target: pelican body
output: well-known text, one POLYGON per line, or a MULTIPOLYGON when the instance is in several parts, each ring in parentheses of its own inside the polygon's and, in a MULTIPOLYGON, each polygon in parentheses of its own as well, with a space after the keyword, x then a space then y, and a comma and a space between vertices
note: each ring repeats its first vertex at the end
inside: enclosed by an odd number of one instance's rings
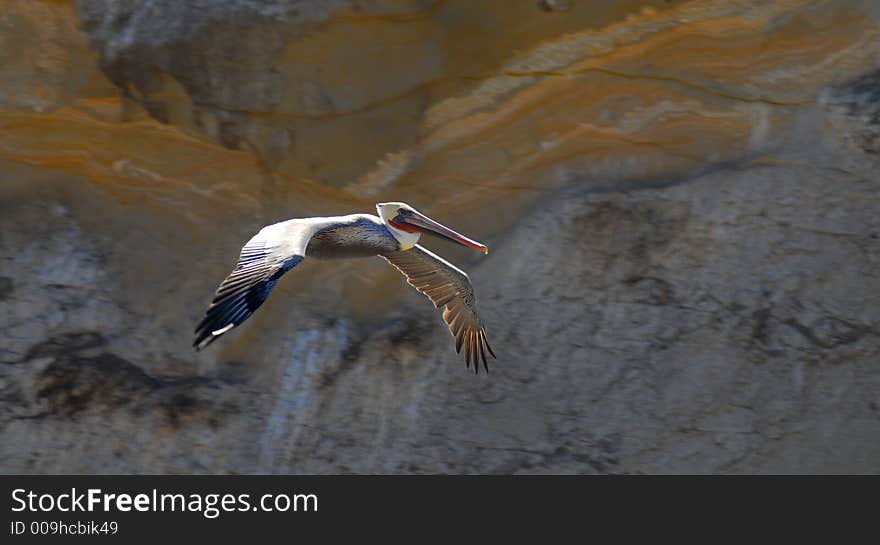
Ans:
POLYGON ((458 353, 463 347, 466 365, 478 372, 480 360, 488 372, 487 353, 495 356, 487 341, 483 324, 476 312, 473 289, 466 273, 418 244, 421 233, 444 238, 487 254, 489 249, 483 244, 458 233, 427 217, 403 202, 377 203, 378 216, 362 214, 329 217, 297 218, 266 226, 243 246, 236 267, 221 283, 210 306, 195 331, 194 349, 200 350, 248 319, 266 299, 281 276, 299 264, 304 258, 333 259, 381 256, 406 276, 408 283, 431 300, 436 308, 445 307, 442 316, 456 340, 455 346, 458 353))

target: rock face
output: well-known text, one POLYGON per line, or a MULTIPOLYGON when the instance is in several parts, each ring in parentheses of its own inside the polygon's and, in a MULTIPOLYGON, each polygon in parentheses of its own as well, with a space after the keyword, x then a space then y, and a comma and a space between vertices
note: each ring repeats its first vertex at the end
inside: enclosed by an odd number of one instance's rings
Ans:
POLYGON ((880 15, 876 1, 733 1, 545 2, 241 0, 234 2, 0 0, 0 471, 35 473, 390 473, 879 472, 880 462, 880 15), (272 297, 246 324, 201 353, 191 351, 191 331, 241 246, 262 225, 288 217, 366 211, 383 200, 403 200, 493 248, 487 258, 442 243, 428 244, 469 272, 497 359, 488 375, 468 375, 437 312, 382 260, 304 264, 280 282, 272 297))

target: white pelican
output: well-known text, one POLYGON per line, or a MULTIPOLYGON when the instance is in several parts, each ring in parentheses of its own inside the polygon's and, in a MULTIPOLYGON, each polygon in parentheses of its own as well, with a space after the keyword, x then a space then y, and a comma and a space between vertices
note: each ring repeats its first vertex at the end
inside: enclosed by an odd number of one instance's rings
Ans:
POLYGON ((421 233, 439 236, 487 254, 489 248, 432 220, 405 203, 389 202, 375 205, 380 217, 368 214, 292 219, 267 226, 244 245, 235 268, 220 284, 205 316, 195 329, 194 349, 199 350, 247 320, 265 300, 281 276, 298 264, 307 256, 322 259, 380 256, 397 268, 414 288, 428 297, 437 308, 445 305, 442 317, 455 339, 456 353, 463 347, 466 365, 478 372, 480 360, 488 373, 486 350, 495 357, 486 337, 482 322, 476 312, 473 290, 466 273, 418 244, 421 233))

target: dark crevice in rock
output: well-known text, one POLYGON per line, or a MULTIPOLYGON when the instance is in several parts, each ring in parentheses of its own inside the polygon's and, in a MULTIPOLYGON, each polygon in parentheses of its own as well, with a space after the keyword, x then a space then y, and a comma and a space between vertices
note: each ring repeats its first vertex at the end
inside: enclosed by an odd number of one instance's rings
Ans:
POLYGON ((36 398, 45 401, 49 407, 44 416, 59 416, 70 417, 87 410, 114 411, 127 408, 134 417, 157 411, 162 415, 170 426, 176 428, 189 416, 213 414, 213 403, 206 392, 217 386, 208 379, 200 377, 158 379, 147 374, 137 366, 111 353, 102 353, 93 357, 72 357, 53 362, 39 374, 36 384, 36 398))
POLYGON ((320 388, 328 388, 336 384, 340 377, 354 367, 359 360, 366 339, 359 339, 347 344, 341 355, 339 365, 327 370, 322 373, 320 381, 320 388))
POLYGON ((46 400, 52 413, 70 415, 86 409, 89 405, 100 405, 105 407, 114 408, 127 404, 133 399, 158 388, 161 382, 143 372, 140 368, 117 356, 109 353, 105 353, 89 358, 72 356, 52 363, 39 375, 36 396, 46 400))
POLYGON ((751 316, 752 320, 751 338, 754 343, 762 347, 767 347, 769 342, 769 324, 772 314, 771 309, 767 308, 764 308, 753 311, 751 316))
POLYGON ((0 276, 0 301, 4 301, 10 297, 14 290, 14 286, 12 278, 5 276, 0 276))
POLYGON ((864 151, 871 154, 880 154, 880 71, 875 71, 859 78, 847 84, 834 89, 827 103, 831 110, 839 112, 849 118, 850 138, 864 151))
POLYGON ((390 329, 387 333, 387 337, 389 341, 394 347, 403 344, 409 344, 418 347, 423 343, 424 339, 430 337, 432 328, 423 318, 409 318, 396 320, 390 329))
POLYGON ((106 340, 100 333, 89 331, 82 332, 70 332, 55 336, 32 347, 21 361, 25 362, 33 359, 45 357, 64 357, 73 352, 102 347, 106 345, 106 340))
POLYGON ((662 306, 669 305, 675 302, 675 296, 674 289, 670 283, 660 278, 649 276, 634 275, 623 280, 624 284, 642 289, 646 297, 639 301, 649 304, 662 306))
POLYGON ((150 375, 133 363, 106 350, 107 340, 101 335, 91 330, 61 334, 33 346, 19 363, 24 364, 40 359, 50 359, 49 364, 37 374, 34 386, 34 399, 46 403, 46 409, 27 416, 34 419, 52 416, 70 417, 86 410, 118 410, 127 407, 133 415, 141 415, 153 410, 160 410, 172 427, 178 426, 183 418, 205 410, 211 403, 202 390, 219 387, 214 381, 203 377, 158 378, 150 375))
POLYGON ((867 327, 855 324, 833 317, 825 317, 809 327, 792 318, 782 322, 791 327, 816 346, 826 349, 833 349, 839 346, 853 343, 859 340, 870 331, 867 327))

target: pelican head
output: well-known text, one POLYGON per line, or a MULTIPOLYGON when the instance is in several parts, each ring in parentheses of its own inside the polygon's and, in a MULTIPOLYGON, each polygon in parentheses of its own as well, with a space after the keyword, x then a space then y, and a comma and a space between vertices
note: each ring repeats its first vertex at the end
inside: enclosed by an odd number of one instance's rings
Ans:
POLYGON ((403 250, 411 249, 418 241, 421 233, 435 236, 455 242, 484 253, 488 254, 487 246, 462 235, 422 214, 409 205, 401 202, 389 202, 385 203, 378 203, 376 207, 381 219, 400 243, 403 250))

